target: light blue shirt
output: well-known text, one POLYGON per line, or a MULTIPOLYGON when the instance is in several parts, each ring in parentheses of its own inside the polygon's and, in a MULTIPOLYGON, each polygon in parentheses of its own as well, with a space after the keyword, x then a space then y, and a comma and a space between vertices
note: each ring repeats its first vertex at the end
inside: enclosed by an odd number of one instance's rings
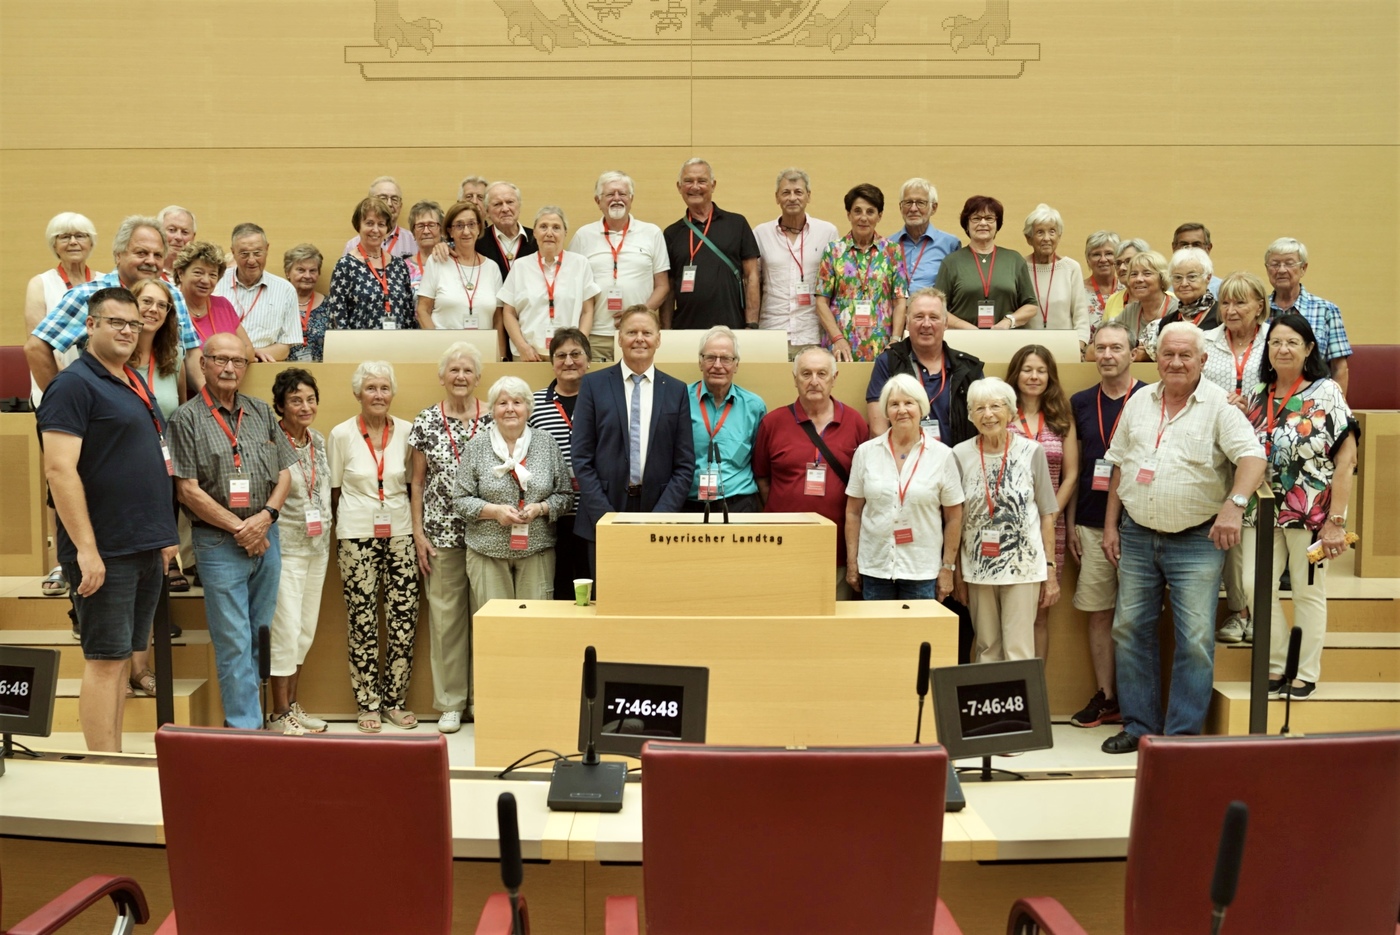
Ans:
POLYGON ((957 236, 935 229, 931 225, 917 241, 909 235, 907 229, 903 229, 889 238, 890 242, 897 243, 903 252, 910 294, 919 289, 933 286, 943 258, 962 247, 957 236))
POLYGON ((753 450, 759 424, 767 412, 765 403, 758 395, 732 384, 727 399, 722 403, 715 400, 701 379, 688 387, 696 463, 689 499, 699 501, 700 474, 711 472, 709 449, 711 440, 710 431, 716 429, 714 440, 718 449, 719 497, 726 498, 756 493, 758 489, 752 470, 753 450), (725 409, 731 402, 732 407, 725 416, 725 409))

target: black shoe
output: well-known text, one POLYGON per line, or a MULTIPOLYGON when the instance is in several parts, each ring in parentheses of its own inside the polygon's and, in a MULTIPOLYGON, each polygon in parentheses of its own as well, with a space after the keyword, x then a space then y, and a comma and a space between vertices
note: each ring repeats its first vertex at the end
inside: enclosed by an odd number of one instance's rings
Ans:
POLYGON ((1106 723, 1116 723, 1121 722, 1121 715, 1117 701, 1106 699, 1104 692, 1100 688, 1090 700, 1086 707, 1072 716, 1069 722, 1074 726, 1084 728, 1091 728, 1106 723))
POLYGON ((1282 677, 1278 678, 1270 678, 1268 681, 1268 696, 1272 698, 1279 698, 1283 697, 1283 689, 1285 681, 1282 677))
POLYGON ((1105 740, 1101 746, 1102 751, 1109 754, 1122 754, 1136 752, 1140 739, 1124 730, 1105 740))
POLYGON ((1290 570, 1286 566, 1280 577, 1279 584, 1279 589, 1282 591, 1292 591, 1290 570))
POLYGON ((1285 690, 1288 697, 1294 700, 1304 700, 1309 698, 1314 694, 1316 687, 1316 683, 1303 681, 1302 686, 1290 686, 1285 690))
POLYGON ((170 634, 172 639, 176 639, 181 637, 183 633, 182 627, 172 621, 170 624, 170 634))
POLYGON ((202 583, 199 577, 197 566, 192 565, 185 570, 185 575, 191 587, 202 587, 202 583))

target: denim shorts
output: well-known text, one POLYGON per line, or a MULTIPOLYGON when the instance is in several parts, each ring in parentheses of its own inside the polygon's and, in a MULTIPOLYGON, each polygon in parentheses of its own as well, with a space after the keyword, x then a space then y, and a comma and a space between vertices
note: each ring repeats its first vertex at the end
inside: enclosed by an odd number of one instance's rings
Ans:
POLYGON ((128 659, 134 651, 145 650, 149 642, 154 615, 165 580, 162 552, 158 549, 105 558, 105 581, 95 593, 85 598, 77 594, 83 576, 77 562, 62 562, 65 576, 70 584, 73 602, 79 624, 81 645, 85 659, 118 661, 128 659))

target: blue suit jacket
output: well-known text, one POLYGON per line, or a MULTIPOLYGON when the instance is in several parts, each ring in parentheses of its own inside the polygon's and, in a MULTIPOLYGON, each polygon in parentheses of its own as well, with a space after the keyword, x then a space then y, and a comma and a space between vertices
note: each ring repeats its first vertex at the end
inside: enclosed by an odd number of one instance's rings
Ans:
MULTIPOLYGON (((585 540, 594 540, 596 521, 609 511, 625 511, 630 472, 629 416, 623 384, 623 363, 584 376, 574 415, 572 434, 572 464, 580 488, 574 533, 585 540)), ((641 509, 646 512, 679 512, 687 500, 695 465, 689 400, 685 382, 656 370, 646 462, 643 467, 641 509)))

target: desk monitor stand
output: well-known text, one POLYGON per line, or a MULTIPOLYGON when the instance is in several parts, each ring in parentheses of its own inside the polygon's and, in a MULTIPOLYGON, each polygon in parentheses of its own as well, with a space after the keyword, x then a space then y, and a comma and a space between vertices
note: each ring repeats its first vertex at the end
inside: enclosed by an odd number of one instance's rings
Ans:
POLYGON ((982 765, 978 767, 959 767, 958 771, 971 777, 973 781, 982 782, 1015 781, 1026 779, 1022 774, 1013 771, 992 767, 991 762, 991 756, 982 756, 982 765))

